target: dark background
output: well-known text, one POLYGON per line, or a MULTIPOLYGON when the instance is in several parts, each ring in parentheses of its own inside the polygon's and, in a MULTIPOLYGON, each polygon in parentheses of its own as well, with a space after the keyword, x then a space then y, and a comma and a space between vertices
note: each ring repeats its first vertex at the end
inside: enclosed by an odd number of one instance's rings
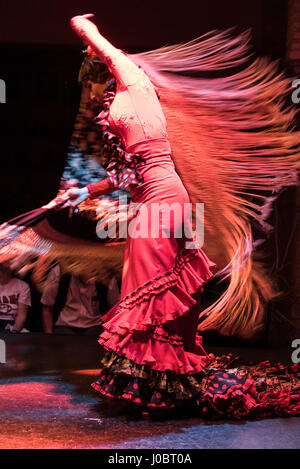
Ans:
MULTIPOLYGON (((37 207, 47 202, 56 195, 79 102, 80 90, 77 84, 77 75, 82 59, 80 40, 69 26, 69 19, 76 14, 95 13, 95 21, 103 35, 119 48, 132 53, 192 39, 214 29, 224 29, 235 26, 237 33, 251 27, 253 49, 258 54, 263 54, 275 59, 279 58, 282 68, 288 67, 286 60, 287 0, 227 0, 161 1, 153 0, 146 2, 134 0, 120 1, 79 0, 67 1, 50 0, 40 1, 0 1, 0 78, 5 80, 7 88, 7 103, 0 106, 1 207, 0 223, 19 214, 37 207)), ((270 265, 280 262, 280 257, 289 235, 289 224, 287 219, 275 233, 277 245, 275 249, 274 237, 268 241, 268 254, 270 265)), ((284 209, 293 199, 292 191, 288 191, 280 198, 276 209, 288 216, 284 209)), ((280 269, 286 288, 288 270, 280 269)))

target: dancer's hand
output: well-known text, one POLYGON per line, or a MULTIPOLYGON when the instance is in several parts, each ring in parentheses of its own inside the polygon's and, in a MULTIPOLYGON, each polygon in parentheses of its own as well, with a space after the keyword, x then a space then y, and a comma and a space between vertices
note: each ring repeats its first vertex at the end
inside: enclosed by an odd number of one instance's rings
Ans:
POLYGON ((73 213, 76 206, 88 198, 90 194, 86 186, 83 188, 72 188, 67 191, 64 195, 69 197, 69 199, 63 204, 62 208, 69 207, 70 207, 69 212, 69 216, 71 217, 73 213))
POLYGON ((82 39, 86 39, 89 35, 89 33, 93 33, 98 32, 98 28, 97 27, 93 22, 88 19, 89 18, 95 16, 92 14, 86 14, 84 15, 79 15, 72 18, 71 19, 70 23, 72 28, 82 39))

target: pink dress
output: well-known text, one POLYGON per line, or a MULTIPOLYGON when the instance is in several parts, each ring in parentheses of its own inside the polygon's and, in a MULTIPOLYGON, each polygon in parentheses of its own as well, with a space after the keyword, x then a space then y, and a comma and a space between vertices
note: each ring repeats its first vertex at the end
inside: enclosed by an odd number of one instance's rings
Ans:
POLYGON ((117 89, 107 117, 111 132, 121 137, 124 149, 129 152, 143 156, 144 162, 139 164, 138 170, 143 177, 143 182, 129 185, 133 204, 142 202, 143 206, 131 224, 125 250, 120 300, 103 318, 104 331, 98 340, 107 352, 102 361, 102 375, 93 386, 104 395, 126 399, 150 406, 172 406, 189 391, 181 390, 176 374, 182 378, 200 372, 210 361, 196 334, 200 295, 204 283, 213 276, 211 269, 215 266, 200 248, 187 245, 193 238, 189 212, 189 197, 176 171, 172 160, 165 119, 155 88, 142 70, 136 66, 121 52, 113 48, 106 42, 102 56, 117 80, 117 89), (170 373, 173 377, 173 389, 171 393, 161 388, 160 380, 169 381, 170 373), (169 216, 172 223, 168 223, 168 206, 176 205, 176 216, 169 216), (165 204, 165 208, 155 212, 159 204, 165 204), (151 237, 151 230, 157 230, 151 237), (180 238, 180 229, 184 233, 180 238))

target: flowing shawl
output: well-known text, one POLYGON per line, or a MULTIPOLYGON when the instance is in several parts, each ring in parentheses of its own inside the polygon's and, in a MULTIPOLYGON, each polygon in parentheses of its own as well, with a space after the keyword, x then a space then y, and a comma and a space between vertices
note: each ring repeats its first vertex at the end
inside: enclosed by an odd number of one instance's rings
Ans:
POLYGON ((253 337, 264 313, 268 301, 277 296, 276 285, 265 265, 264 258, 257 248, 272 227, 266 222, 274 202, 283 188, 298 183, 300 133, 294 129, 295 113, 290 98, 292 80, 279 71, 278 63, 263 57, 251 58, 249 43, 250 31, 234 36, 231 29, 223 32, 213 31, 190 42, 129 56, 141 66, 161 93, 161 102, 167 121, 167 128, 171 144, 173 161, 192 201, 195 216, 195 203, 204 202, 204 222, 205 236, 203 248, 207 254, 219 267, 218 277, 228 280, 228 287, 216 302, 200 313, 203 320, 198 330, 215 329, 226 335, 237 335, 247 338, 253 337), (261 229, 259 239, 254 239, 254 228, 259 224, 261 229), (208 77, 209 73, 220 74, 214 78, 208 77))

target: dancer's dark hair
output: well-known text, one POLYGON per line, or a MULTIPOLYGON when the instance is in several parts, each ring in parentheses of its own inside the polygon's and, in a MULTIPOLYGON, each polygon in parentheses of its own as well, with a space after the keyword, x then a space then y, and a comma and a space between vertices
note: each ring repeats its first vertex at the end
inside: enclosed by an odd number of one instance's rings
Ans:
POLYGON ((85 81, 89 80, 95 83, 99 83, 104 84, 112 75, 109 70, 107 66, 95 55, 86 55, 86 56, 81 66, 79 73, 78 80, 79 84, 81 84, 85 81))

